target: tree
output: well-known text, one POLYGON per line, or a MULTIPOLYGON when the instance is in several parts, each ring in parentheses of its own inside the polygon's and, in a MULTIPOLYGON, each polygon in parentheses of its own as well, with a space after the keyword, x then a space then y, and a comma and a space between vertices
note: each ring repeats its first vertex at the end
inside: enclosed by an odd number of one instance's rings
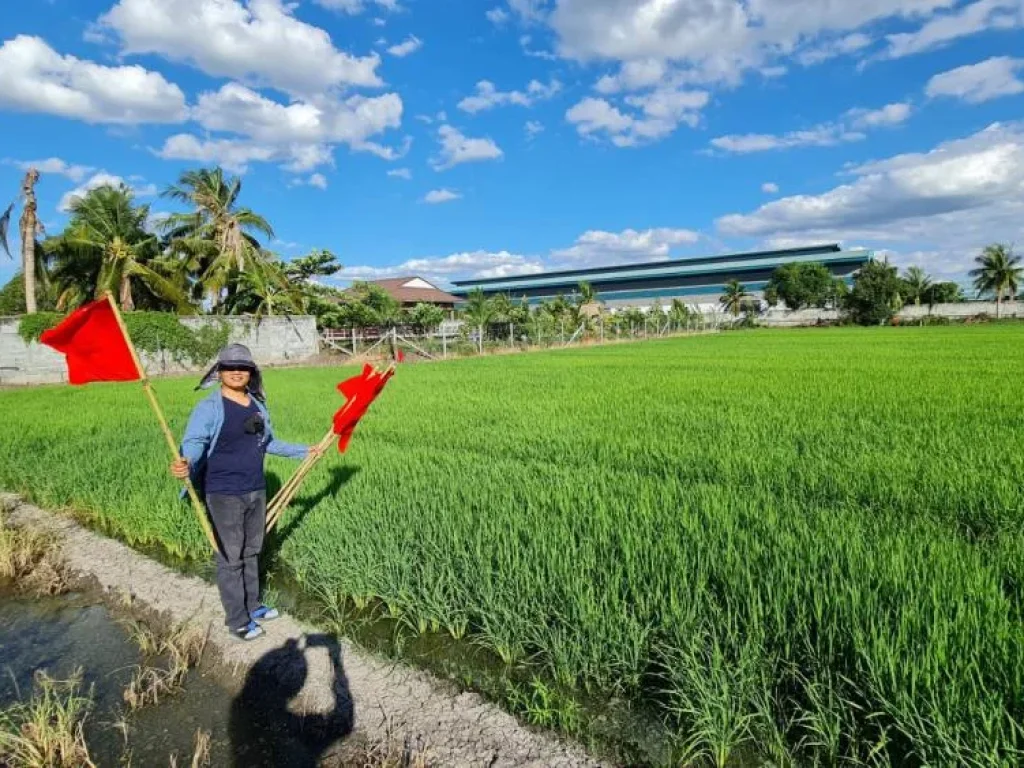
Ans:
POLYGON ((824 308, 829 302, 833 293, 834 278, 828 268, 820 263, 807 263, 793 262, 782 265, 775 269, 765 289, 765 299, 772 306, 780 300, 792 311, 812 307, 824 308))
POLYGON ((915 265, 908 268, 903 275, 904 289, 903 294, 904 298, 908 303, 913 302, 916 306, 920 306, 927 294, 932 282, 931 278, 924 271, 921 267, 915 265))
POLYGON ((163 309, 169 306, 186 313, 194 312, 183 289, 154 266, 159 254, 159 239, 145 229, 150 207, 144 205, 136 206, 130 189, 122 184, 117 187, 106 185, 91 190, 71 202, 69 223, 61 234, 47 240, 44 246, 55 261, 54 278, 60 292, 58 303, 62 308, 72 307, 86 300, 100 296, 106 290, 112 291, 125 311, 135 310, 140 293, 145 297, 144 304, 148 309, 163 309))
POLYGON ((425 333, 439 326, 444 322, 445 316, 445 312, 443 308, 434 304, 425 303, 421 302, 416 304, 410 312, 410 318, 420 333, 425 333))
POLYGON ((176 183, 163 192, 164 196, 193 207, 190 213, 174 213, 163 222, 162 227, 167 234, 170 248, 185 260, 190 271, 196 274, 202 289, 211 300, 215 312, 221 309, 225 292, 233 293, 237 277, 249 265, 261 259, 264 252, 254 233, 273 238, 273 230, 266 219, 247 208, 239 208, 237 204, 242 185, 238 177, 225 177, 222 168, 185 171, 176 183))
POLYGON ((672 300, 668 314, 671 321, 678 326, 688 323, 691 316, 691 311, 680 299, 676 298, 672 300))
POLYGON ((267 254, 262 259, 252 262, 246 270, 240 273, 237 279, 236 289, 225 302, 224 307, 229 314, 251 314, 258 318, 267 315, 299 313, 305 311, 306 297, 302 285, 290 281, 286 273, 286 267, 275 255, 267 254))
POLYGON ((845 305, 854 321, 863 325, 880 325, 890 320, 903 305, 902 292, 904 285, 897 273, 897 269, 886 262, 871 260, 857 272, 852 289, 846 298, 845 305))
POLYGON ((582 307, 595 303, 599 300, 597 293, 591 284, 585 281, 578 282, 578 284, 575 296, 577 306, 582 307))
POLYGON ((996 318, 1000 316, 1001 303, 1004 296, 1012 299, 1016 295, 1019 285, 1024 279, 1024 269, 1021 265, 1021 257, 1013 253, 1009 246, 1002 244, 993 244, 985 247, 982 253, 975 260, 977 267, 968 273, 974 280, 974 286, 979 295, 994 294, 996 303, 996 318))
POLYGON ((735 317, 738 317, 749 295, 746 291, 744 286, 736 279, 731 279, 725 285, 725 291, 720 298, 720 302, 724 310, 730 313, 735 317))
POLYGON ((483 351, 483 340, 485 327, 492 321, 495 315, 494 303, 483 292, 481 288, 474 288, 467 296, 466 306, 461 310, 465 319, 477 327, 478 333, 478 348, 481 355, 483 351))
MULTIPOLYGON (((35 238, 44 231, 37 217, 37 203, 35 193, 35 186, 39 179, 39 172, 33 168, 29 168, 22 180, 19 197, 23 202, 21 215, 19 221, 19 230, 21 242, 21 271, 24 287, 22 292, 27 313, 34 313, 38 311, 38 293, 37 276, 39 272, 39 260, 42 253, 35 238)), ((11 215, 17 202, 16 199, 0 217, 0 243, 9 257, 11 256, 8 244, 7 235, 11 215)))
POLYGON ((332 275, 341 270, 342 266, 332 252, 326 249, 313 250, 306 256, 292 260, 285 267, 285 273, 289 280, 301 283, 307 283, 316 277, 324 277, 332 275))
POLYGON ((927 289, 923 298, 924 302, 931 306, 944 303, 959 303, 966 300, 963 290, 957 282, 947 281, 932 283, 927 289))

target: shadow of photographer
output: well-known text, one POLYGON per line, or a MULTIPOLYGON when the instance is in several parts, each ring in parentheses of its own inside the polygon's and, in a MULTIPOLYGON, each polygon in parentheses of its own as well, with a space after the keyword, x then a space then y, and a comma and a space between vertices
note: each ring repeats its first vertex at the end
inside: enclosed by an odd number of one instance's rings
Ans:
POLYGON ((250 670, 241 691, 232 702, 229 723, 232 764, 235 768, 254 768, 260 766, 293 766, 299 768, 316 766, 331 747, 351 733, 354 722, 354 707, 342 663, 340 645, 335 637, 325 634, 314 634, 289 639, 282 645, 265 653, 250 670), (325 648, 331 661, 333 708, 326 713, 298 714, 289 711, 289 703, 300 694, 309 674, 308 649, 325 648))

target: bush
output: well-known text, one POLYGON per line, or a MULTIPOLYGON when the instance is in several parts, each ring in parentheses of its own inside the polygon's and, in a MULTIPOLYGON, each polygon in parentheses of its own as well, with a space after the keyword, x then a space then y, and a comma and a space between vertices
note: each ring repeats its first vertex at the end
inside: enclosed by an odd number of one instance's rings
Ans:
POLYGON ((844 300, 845 307, 853 321, 862 325, 883 325, 890 321, 903 306, 901 292, 902 282, 897 273, 897 269, 883 262, 871 261, 859 270, 854 280, 853 288, 844 300))

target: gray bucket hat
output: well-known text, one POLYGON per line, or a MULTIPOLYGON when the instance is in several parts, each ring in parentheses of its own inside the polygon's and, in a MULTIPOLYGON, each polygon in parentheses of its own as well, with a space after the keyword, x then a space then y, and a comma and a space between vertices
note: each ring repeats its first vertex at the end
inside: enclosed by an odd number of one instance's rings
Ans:
POLYGON ((249 349, 242 344, 234 343, 221 348, 216 361, 202 378, 196 390, 209 388, 218 382, 218 372, 223 367, 234 367, 239 366, 248 368, 252 373, 248 387, 249 393, 261 401, 265 401, 261 371, 255 362, 249 349))

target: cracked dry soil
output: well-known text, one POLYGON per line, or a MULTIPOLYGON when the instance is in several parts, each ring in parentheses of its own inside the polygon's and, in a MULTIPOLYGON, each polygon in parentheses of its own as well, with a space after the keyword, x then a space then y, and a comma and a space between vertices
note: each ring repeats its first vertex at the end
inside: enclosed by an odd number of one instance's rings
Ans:
MULTIPOLYGON (((459 693, 452 686, 420 670, 371 656, 339 638, 342 675, 337 675, 327 647, 314 646, 304 649, 304 683, 288 709, 303 716, 331 712, 339 701, 339 678, 346 685, 343 694, 350 706, 353 728, 345 742, 378 742, 397 738, 423 747, 430 765, 460 766, 573 768, 608 764, 588 755, 582 747, 530 729, 476 693, 459 693)), ((76 575, 94 578, 104 590, 117 595, 131 594, 133 600, 171 622, 192 621, 209 631, 208 648, 235 680, 241 680, 262 657, 293 640, 297 642, 319 632, 285 614, 266 626, 267 635, 255 642, 241 643, 224 632, 222 611, 216 588, 200 579, 179 574, 116 541, 91 532, 70 519, 22 502, 12 494, 0 494, 0 501, 11 510, 10 523, 53 531, 62 538, 66 563, 76 575)), ((272 672, 285 680, 296 672, 283 663, 272 672)), ((344 741, 332 754, 337 757, 345 753, 344 741)))

